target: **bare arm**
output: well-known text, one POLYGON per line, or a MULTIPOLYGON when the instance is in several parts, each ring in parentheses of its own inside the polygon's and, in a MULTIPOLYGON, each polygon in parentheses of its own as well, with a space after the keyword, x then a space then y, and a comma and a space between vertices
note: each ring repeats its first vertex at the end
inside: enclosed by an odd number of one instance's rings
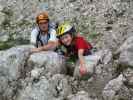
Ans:
POLYGON ((83 75, 87 73, 87 70, 85 66, 85 62, 83 54, 84 53, 84 49, 80 49, 78 50, 78 54, 80 65, 80 66, 79 70, 81 75, 83 75))
POLYGON ((40 48, 41 51, 54 50, 56 48, 57 44, 56 42, 50 41, 49 40, 48 44, 41 47, 40 48))
POLYGON ((85 63, 84 60, 83 52, 84 54, 84 49, 79 49, 78 52, 78 57, 81 65, 83 65, 85 63))
POLYGON ((34 48, 30 51, 33 53, 39 52, 42 51, 54 50, 57 46, 58 44, 58 42, 49 41, 47 45, 42 46, 38 48, 34 48))

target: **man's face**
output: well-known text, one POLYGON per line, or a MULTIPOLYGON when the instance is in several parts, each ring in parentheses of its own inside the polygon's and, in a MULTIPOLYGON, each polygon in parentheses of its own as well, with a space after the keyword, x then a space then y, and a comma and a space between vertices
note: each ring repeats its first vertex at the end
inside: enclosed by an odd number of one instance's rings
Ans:
POLYGON ((40 30, 45 32, 48 31, 48 20, 41 20, 38 24, 38 25, 40 29, 40 30))
POLYGON ((67 46, 71 45, 72 41, 72 36, 70 34, 66 34, 62 36, 61 35, 60 39, 63 44, 67 46))

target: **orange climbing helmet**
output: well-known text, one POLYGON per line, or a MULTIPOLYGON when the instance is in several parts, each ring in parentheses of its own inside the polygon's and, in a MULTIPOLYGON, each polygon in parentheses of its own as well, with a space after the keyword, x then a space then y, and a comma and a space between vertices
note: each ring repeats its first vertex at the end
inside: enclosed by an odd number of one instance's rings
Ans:
POLYGON ((45 12, 39 13, 36 18, 36 22, 37 24, 42 21, 47 20, 49 20, 48 14, 45 10, 45 12))

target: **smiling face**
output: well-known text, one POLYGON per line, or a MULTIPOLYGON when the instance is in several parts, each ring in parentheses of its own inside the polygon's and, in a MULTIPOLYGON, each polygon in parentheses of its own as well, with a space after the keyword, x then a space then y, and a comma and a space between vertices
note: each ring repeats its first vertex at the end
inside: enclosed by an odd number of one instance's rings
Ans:
POLYGON ((70 46, 72 42, 72 36, 70 34, 66 34, 62 36, 61 35, 60 39, 63 44, 67 46, 70 46))
POLYGON ((48 20, 41 20, 38 24, 39 27, 41 31, 46 32, 48 31, 48 20))

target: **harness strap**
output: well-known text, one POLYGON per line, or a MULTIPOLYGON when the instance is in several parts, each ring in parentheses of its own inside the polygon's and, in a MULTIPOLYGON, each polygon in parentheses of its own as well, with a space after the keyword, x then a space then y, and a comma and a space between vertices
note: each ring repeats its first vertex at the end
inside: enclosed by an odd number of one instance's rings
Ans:
MULTIPOLYGON (((40 42, 41 46, 45 45, 44 44, 43 41, 41 39, 41 32, 40 30, 37 36, 36 43, 36 47, 38 48, 40 42)), ((50 34, 48 33, 47 38, 47 42, 48 44, 48 40, 50 39, 50 34)))

